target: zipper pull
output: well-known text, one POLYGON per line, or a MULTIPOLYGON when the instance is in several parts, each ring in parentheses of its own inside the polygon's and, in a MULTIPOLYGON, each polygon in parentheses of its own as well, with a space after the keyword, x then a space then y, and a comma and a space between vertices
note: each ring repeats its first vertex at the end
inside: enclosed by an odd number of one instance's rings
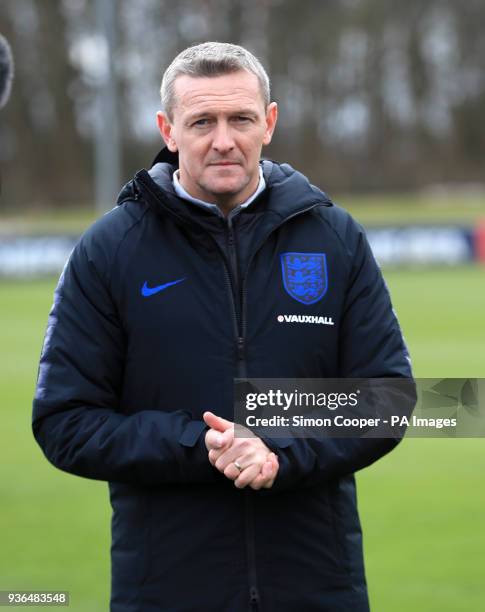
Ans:
POLYGON ((256 586, 255 588, 254 586, 250 588, 250 603, 253 605, 257 605, 259 601, 259 596, 256 586))
POLYGON ((245 350, 244 343, 244 338, 242 337, 238 337, 237 339, 237 343, 238 359, 240 360, 244 360, 244 354, 245 350))

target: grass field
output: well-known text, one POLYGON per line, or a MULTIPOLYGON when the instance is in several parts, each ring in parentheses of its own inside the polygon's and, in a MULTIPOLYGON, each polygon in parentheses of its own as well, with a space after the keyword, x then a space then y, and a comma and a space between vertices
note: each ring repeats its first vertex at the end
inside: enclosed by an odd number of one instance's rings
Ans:
MULTIPOLYGON (((39 354, 54 284, 54 280, 19 283, 0 282, 1 357, 0 382, 2 409, 0 480, 2 493, 1 520, 0 589, 70 590, 72 612, 105 612, 108 608, 109 586, 109 502, 106 484, 78 478, 57 471, 45 461, 30 432, 31 404, 39 354)), ((390 455, 358 475, 360 511, 363 524, 367 572, 373 612, 476 612, 485 608, 485 531, 482 524, 485 511, 485 440, 406 440, 390 455)), ((468 267, 448 269, 391 271, 385 273, 418 376, 485 377, 485 268, 468 267)))
MULTIPOLYGON (((485 598, 485 532, 482 518, 485 511, 485 489, 483 485, 485 466, 485 439, 432 440, 428 439, 405 439, 394 452, 358 476, 361 518, 363 523, 367 572, 373 609, 377 612, 435 612, 478 611, 483 609, 485 598)), ((485 269, 473 267, 387 271, 385 275, 411 354, 416 377, 485 377, 485 269)))

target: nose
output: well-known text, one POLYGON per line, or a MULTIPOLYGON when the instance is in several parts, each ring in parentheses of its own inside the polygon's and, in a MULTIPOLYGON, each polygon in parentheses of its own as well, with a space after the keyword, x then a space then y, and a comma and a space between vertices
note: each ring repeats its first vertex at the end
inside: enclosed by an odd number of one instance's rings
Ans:
POLYGON ((234 142, 230 126, 225 122, 218 122, 214 130, 213 135, 212 148, 216 151, 221 155, 226 154, 234 149, 234 142))

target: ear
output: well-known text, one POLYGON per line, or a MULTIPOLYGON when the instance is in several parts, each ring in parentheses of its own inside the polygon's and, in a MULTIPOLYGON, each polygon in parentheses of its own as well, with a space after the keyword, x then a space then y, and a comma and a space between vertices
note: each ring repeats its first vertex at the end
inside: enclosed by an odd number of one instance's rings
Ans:
POLYGON ((266 112, 266 128, 265 133, 263 139, 263 145, 268 145, 271 141, 273 133, 275 129, 276 124, 278 115, 277 102, 273 102, 268 105, 266 112))
POLYGON ((158 128, 163 139, 166 144, 168 149, 173 153, 177 152, 177 146, 175 141, 173 137, 173 126, 170 121, 167 115, 161 111, 158 111, 156 116, 158 128))

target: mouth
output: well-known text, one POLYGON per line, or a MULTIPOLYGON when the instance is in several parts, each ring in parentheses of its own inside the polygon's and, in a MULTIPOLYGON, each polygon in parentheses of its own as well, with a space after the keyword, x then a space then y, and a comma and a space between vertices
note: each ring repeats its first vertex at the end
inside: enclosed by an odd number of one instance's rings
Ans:
POLYGON ((213 166, 228 167, 232 166, 241 165, 237 162, 227 161, 221 161, 219 162, 215 162, 208 165, 213 166))

